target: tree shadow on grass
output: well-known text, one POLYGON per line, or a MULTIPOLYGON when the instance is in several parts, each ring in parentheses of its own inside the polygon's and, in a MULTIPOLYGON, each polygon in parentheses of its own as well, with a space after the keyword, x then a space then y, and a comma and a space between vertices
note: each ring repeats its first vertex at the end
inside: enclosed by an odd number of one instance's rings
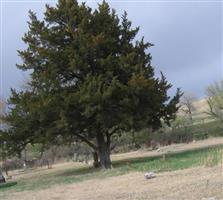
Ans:
POLYGON ((97 169, 92 166, 88 166, 84 167, 71 169, 69 169, 57 175, 60 176, 68 176, 81 175, 85 175, 100 171, 100 169, 97 169))
MULTIPOLYGON (((161 156, 153 156, 155 157, 150 157, 132 158, 117 161, 113 161, 112 163, 113 169, 117 170, 133 164, 135 164, 149 162, 160 159, 161 156)), ((66 171, 59 174, 57 175, 60 176, 68 176, 89 175, 95 173, 105 171, 99 168, 95 168, 92 166, 86 166, 88 167, 84 167, 71 169, 66 170, 66 171)), ((106 171, 109 172, 109 171, 110 170, 106 171)))

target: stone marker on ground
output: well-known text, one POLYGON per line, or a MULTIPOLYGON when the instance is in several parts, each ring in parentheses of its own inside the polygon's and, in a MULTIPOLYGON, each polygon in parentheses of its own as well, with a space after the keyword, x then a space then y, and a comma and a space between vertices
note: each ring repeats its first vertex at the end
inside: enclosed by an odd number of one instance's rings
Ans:
POLYGON ((156 174, 153 172, 148 172, 144 174, 145 178, 147 179, 151 179, 156 177, 156 174))

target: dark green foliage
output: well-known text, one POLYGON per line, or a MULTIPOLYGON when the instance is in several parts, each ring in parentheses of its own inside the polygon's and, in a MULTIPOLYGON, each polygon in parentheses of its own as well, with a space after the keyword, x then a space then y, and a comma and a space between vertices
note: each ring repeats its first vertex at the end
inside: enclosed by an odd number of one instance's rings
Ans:
POLYGON ((138 41, 134 40, 140 28, 132 28, 126 13, 120 19, 114 10, 111 10, 106 2, 99 5, 98 9, 93 11, 83 3, 79 5, 76 0, 60 0, 56 7, 46 6, 45 19, 39 21, 34 13, 30 11, 29 31, 24 35, 23 40, 27 45, 27 49, 19 52, 20 57, 24 60, 22 64, 17 65, 19 69, 29 71, 31 75, 28 89, 22 92, 13 91, 9 102, 12 106, 6 118, 11 126, 8 132, 4 134, 11 151, 15 149, 19 151, 28 143, 58 143, 71 142, 75 140, 87 143, 99 156, 102 167, 110 168, 111 164, 110 158, 111 140, 112 135, 131 130, 135 131, 150 127, 155 130, 161 127, 162 121, 166 123, 175 118, 175 114, 178 109, 177 104, 181 95, 179 89, 172 99, 166 93, 171 86, 162 73, 160 79, 154 77, 154 70, 151 64, 151 56, 147 50, 152 44, 145 42, 143 38, 138 41))

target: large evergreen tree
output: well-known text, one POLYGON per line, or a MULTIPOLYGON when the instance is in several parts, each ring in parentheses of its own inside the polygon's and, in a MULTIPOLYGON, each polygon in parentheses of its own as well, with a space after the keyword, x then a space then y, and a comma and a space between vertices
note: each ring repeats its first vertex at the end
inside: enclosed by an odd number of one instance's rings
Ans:
POLYGON ((76 0, 60 0, 55 8, 47 5, 44 20, 39 20, 34 13, 30 11, 29 31, 24 35, 23 40, 27 45, 27 49, 18 52, 24 63, 17 65, 19 69, 30 72, 31 76, 28 89, 21 92, 13 91, 9 101, 11 108, 5 119, 11 126, 2 138, 12 152, 16 149, 20 151, 28 143, 39 143, 79 141, 87 143, 99 157, 101 168, 111 168, 110 152, 111 148, 111 139, 114 134, 119 134, 123 131, 137 131, 143 128, 150 127, 154 129, 161 127, 162 122, 167 123, 174 118, 178 108, 177 104, 181 95, 179 89, 172 99, 166 93, 171 86, 162 74, 160 79, 154 77, 154 70, 151 64, 151 56, 147 50, 152 44, 145 42, 143 38, 139 41, 135 39, 140 28, 132 28, 125 12, 120 19, 115 11, 110 9, 108 4, 104 2, 94 11, 83 3, 79 5, 76 0))

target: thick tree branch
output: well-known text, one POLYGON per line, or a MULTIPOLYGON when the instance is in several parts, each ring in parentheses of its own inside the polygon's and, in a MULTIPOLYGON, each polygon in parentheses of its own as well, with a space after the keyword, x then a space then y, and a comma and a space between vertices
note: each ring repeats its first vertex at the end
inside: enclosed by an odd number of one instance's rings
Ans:
POLYGON ((95 144, 91 142, 83 136, 79 134, 75 134, 75 136, 76 136, 81 139, 81 140, 87 144, 95 150, 99 149, 98 148, 95 144))

